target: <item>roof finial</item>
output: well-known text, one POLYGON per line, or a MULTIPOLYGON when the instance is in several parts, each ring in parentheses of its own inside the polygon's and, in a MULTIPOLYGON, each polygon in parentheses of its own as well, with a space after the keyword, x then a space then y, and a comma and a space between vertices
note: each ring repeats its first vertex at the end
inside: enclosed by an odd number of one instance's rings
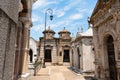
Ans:
POLYGON ((50 30, 50 26, 49 25, 48 30, 50 30))
POLYGON ((65 31, 65 26, 64 29, 65 31))
POLYGON ((79 26, 78 28, 78 32, 80 32, 79 26))
POLYGON ((83 30, 83 26, 81 26, 81 33, 83 33, 84 29, 83 30))
POLYGON ((74 37, 74 33, 72 33, 72 37, 74 37))

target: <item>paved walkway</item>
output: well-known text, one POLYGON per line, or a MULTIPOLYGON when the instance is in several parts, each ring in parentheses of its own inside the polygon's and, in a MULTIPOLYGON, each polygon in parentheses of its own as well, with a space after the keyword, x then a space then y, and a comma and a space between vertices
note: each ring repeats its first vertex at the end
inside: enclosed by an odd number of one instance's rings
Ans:
POLYGON ((30 80, 88 80, 90 79, 86 79, 80 74, 78 75, 71 71, 71 70, 64 66, 48 66, 48 67, 40 69, 40 70, 37 74, 37 76, 32 76, 31 75, 30 80))

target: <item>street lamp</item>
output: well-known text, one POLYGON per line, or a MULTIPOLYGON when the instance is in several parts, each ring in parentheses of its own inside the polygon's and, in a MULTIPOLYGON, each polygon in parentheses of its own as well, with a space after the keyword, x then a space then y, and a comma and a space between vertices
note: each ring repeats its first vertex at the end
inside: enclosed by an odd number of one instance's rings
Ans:
MULTIPOLYGON (((45 12, 45 31, 46 33, 46 28, 47 18, 47 13, 51 14, 50 15, 50 20, 54 19, 53 18, 53 10, 49 8, 49 10, 48 8, 45 12)), ((46 67, 45 64, 45 50, 46 38, 46 34, 45 32, 44 35, 44 53, 43 66, 41 67, 45 68, 46 67)))

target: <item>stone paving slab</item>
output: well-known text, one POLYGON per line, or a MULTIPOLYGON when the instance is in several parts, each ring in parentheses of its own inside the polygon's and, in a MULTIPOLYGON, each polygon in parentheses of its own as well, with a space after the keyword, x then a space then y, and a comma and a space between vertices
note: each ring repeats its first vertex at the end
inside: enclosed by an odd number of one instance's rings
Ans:
POLYGON ((41 68, 36 75, 39 76, 49 76, 50 74, 50 68, 41 68))
POLYGON ((69 67, 63 66, 48 66, 45 68, 41 68, 40 71, 39 71, 37 76, 31 76, 31 79, 29 80, 93 80, 91 79, 85 79, 85 77, 81 74, 77 75, 72 71, 69 69, 67 68, 69 67))
POLYGON ((50 76, 50 80, 65 80, 65 79, 62 73, 58 72, 59 73, 55 73, 50 76))
POLYGON ((49 76, 32 76, 31 75, 30 80, 50 80, 49 76))

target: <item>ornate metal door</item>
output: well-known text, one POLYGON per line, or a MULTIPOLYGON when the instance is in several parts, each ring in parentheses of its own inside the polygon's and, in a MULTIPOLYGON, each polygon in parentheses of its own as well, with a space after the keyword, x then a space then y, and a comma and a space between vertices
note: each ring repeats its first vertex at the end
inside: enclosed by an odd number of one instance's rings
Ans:
POLYGON ((117 72, 116 65, 115 56, 114 47, 113 40, 112 36, 109 36, 107 40, 107 48, 108 56, 108 60, 109 70, 110 80, 118 80, 117 77, 117 72))

